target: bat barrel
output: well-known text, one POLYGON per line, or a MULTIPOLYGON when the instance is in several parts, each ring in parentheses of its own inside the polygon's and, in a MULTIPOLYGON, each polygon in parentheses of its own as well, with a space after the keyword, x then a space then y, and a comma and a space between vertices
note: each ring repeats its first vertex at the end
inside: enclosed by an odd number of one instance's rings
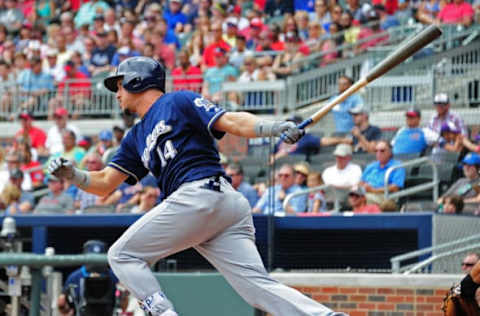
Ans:
POLYGON ((386 57, 383 61, 372 69, 366 76, 367 82, 371 82, 408 58, 425 46, 440 36, 442 32, 438 26, 434 25, 431 25, 426 28, 397 49, 390 55, 386 57))

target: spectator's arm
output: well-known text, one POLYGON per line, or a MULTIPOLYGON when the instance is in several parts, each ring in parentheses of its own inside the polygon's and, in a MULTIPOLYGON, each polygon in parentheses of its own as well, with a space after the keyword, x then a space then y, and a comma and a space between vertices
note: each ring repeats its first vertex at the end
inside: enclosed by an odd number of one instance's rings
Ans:
POLYGON ((477 195, 471 198, 466 198, 462 201, 465 203, 480 203, 480 194, 477 194, 477 195))
POLYGON ((353 144, 353 140, 352 138, 344 137, 346 138, 338 137, 322 137, 320 141, 320 145, 323 146, 333 146, 341 143, 351 145, 353 144))
POLYGON ((462 137, 462 142, 463 146, 467 148, 469 151, 473 152, 480 153, 480 146, 473 143, 466 137, 462 137))

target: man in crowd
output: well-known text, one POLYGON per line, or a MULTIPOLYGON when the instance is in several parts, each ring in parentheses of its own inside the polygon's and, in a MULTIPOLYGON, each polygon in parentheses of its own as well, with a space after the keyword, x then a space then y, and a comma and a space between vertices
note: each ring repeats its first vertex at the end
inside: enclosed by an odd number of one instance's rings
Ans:
MULTIPOLYGON (((374 203, 379 205, 386 201, 384 197, 385 191, 385 176, 389 168, 399 165, 400 162, 392 158, 392 151, 389 142, 381 139, 376 145, 375 150, 377 160, 368 165, 365 169, 362 175, 360 186, 364 187, 367 193, 367 201, 370 203, 374 203)), ((387 190, 391 193, 399 191, 404 185, 406 174, 405 168, 397 168, 392 172, 387 180, 387 190)))
MULTIPOLYGON (((80 189, 78 189, 75 199, 74 204, 75 209, 83 210, 91 206, 96 205, 98 201, 103 199, 98 196, 80 189)), ((85 164, 88 171, 98 171, 103 169, 104 165, 100 156, 96 153, 89 153, 86 157, 85 164)))
POLYGON ((432 130, 436 133, 440 135, 442 124, 451 122, 455 126, 456 130, 460 130, 462 135, 467 136, 468 134, 463 119, 459 115, 455 113, 450 111, 450 103, 448 95, 445 93, 437 93, 434 98, 434 104, 437 114, 432 117, 428 126, 432 130))
POLYGON ((480 254, 472 252, 470 253, 468 253, 464 258, 461 264, 461 268, 463 273, 467 274, 470 273, 470 272, 475 264, 480 261, 480 254))
MULTIPOLYGON (((353 94, 333 108, 332 111, 334 118, 336 128, 336 132, 342 135, 346 134, 350 132, 354 126, 353 116, 348 111, 354 108, 361 104, 365 103, 359 94, 353 94)), ((330 98, 329 102, 342 93, 346 90, 353 84, 353 80, 349 77, 344 75, 338 79, 338 94, 330 98)))
POLYGON ((243 169, 241 165, 237 163, 232 163, 227 166, 226 170, 226 175, 232 179, 232 184, 233 188, 240 192, 247 199, 249 203, 252 208, 256 205, 258 199, 257 192, 248 182, 244 181, 244 176, 243 169))
POLYGON ((74 202, 71 196, 64 192, 64 180, 51 175, 48 175, 47 179, 49 192, 48 194, 42 197, 36 206, 33 212, 35 214, 69 214, 73 213, 74 207, 74 202))
POLYGON ((353 145, 353 152, 368 152, 373 153, 375 150, 376 141, 380 140, 382 132, 379 127, 369 124, 369 110, 363 103, 348 110, 348 112, 353 118, 354 125, 350 132, 350 134, 346 136, 326 137, 322 138, 322 146, 329 146, 342 143, 344 144, 353 145))
POLYGON ((480 155, 473 153, 469 153, 464 158, 462 162, 463 164, 463 169, 464 177, 459 179, 438 199, 437 203, 442 207, 446 196, 457 195, 463 198, 464 206, 465 207, 464 211, 469 212, 473 212, 480 202, 480 178, 479 174, 480 162, 480 155))
POLYGON ((213 67, 217 65, 216 52, 219 48, 226 52, 229 52, 231 48, 225 40, 224 42, 223 35, 222 23, 213 23, 211 30, 213 33, 213 40, 210 45, 206 47, 203 54, 202 71, 204 71, 208 68, 213 67))
POLYGON ((16 138, 24 135, 25 139, 29 139, 30 144, 32 148, 36 149, 39 155, 43 156, 47 156, 49 151, 45 148, 46 138, 46 133, 40 128, 33 125, 33 121, 34 117, 31 111, 25 109, 20 112, 19 116, 20 122, 22 127, 17 132, 15 135, 16 138))
POLYGON ((289 205, 284 210, 283 206, 283 201, 288 194, 297 192, 302 190, 301 187, 295 184, 294 170, 292 166, 285 163, 279 170, 276 175, 279 184, 268 188, 252 210, 253 213, 272 214, 272 213, 287 214, 293 214, 307 211, 306 210, 307 204, 307 195, 303 195, 292 198, 289 205), (273 209, 269 202, 269 195, 273 193, 274 198, 273 201, 273 209))
POLYGON ((222 100, 221 92, 223 83, 229 81, 234 81, 238 75, 238 70, 234 67, 228 64, 228 51, 227 51, 220 47, 217 47, 214 52, 215 60, 216 65, 211 68, 207 69, 204 75, 204 82, 202 90, 202 93, 205 98, 209 98, 213 101, 218 103, 222 100))
POLYGON ((45 97, 54 90, 54 81, 52 77, 42 71, 42 63, 41 59, 37 57, 30 58, 31 69, 24 69, 19 75, 17 82, 20 88, 20 92, 22 96, 22 108, 31 109, 39 103, 42 104, 46 104, 42 98, 45 97))
POLYGON ((76 134, 76 139, 82 139, 81 134, 79 129, 75 125, 68 122, 68 118, 69 114, 65 108, 61 107, 55 110, 54 115, 55 124, 49 130, 47 135, 46 146, 50 153, 51 154, 59 153, 64 151, 62 136, 63 132, 67 129, 72 131, 76 134))
POLYGON ((379 206, 375 204, 367 204, 366 193, 365 188, 361 186, 355 186, 349 191, 348 198, 348 202, 352 209, 353 213, 358 214, 370 214, 381 213, 379 206))
POLYGON ((352 158, 352 149, 350 145, 344 144, 338 144, 335 149, 334 153, 336 164, 330 167, 326 168, 322 174, 322 178, 325 184, 333 186, 338 189, 349 189, 359 183, 362 175, 362 170, 358 165, 351 162, 352 158))
POLYGON ((438 140, 439 136, 430 129, 426 128, 420 128, 421 114, 420 110, 415 108, 409 108, 406 113, 406 126, 399 129, 391 142, 393 149, 393 155, 402 154, 406 154, 421 153, 425 151, 427 147, 433 145, 438 140))

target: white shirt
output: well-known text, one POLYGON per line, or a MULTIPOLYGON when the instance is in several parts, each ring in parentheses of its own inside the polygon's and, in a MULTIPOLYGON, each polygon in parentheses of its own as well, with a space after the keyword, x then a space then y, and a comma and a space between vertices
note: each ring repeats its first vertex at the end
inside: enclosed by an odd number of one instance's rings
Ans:
MULTIPOLYGON (((56 124, 50 128, 47 134, 47 138, 45 146, 49 151, 50 154, 59 153, 63 152, 64 150, 63 142, 62 137, 62 130, 61 132, 56 124)), ((75 126, 69 123, 66 124, 66 129, 71 130, 75 133, 76 137, 76 141, 80 140, 81 138, 81 134, 79 129, 75 126)))
POLYGON ((344 169, 338 169, 336 165, 329 167, 325 169, 322 175, 323 180, 325 184, 330 185, 344 187, 351 187, 358 184, 361 180, 362 172, 360 166, 350 162, 344 169))

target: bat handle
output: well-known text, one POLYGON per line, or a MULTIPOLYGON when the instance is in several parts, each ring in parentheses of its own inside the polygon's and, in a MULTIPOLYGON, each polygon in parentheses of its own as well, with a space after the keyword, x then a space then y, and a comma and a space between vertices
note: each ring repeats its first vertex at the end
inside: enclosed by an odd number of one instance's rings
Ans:
POLYGON ((302 129, 303 129, 309 125, 313 122, 313 119, 311 118, 309 118, 305 120, 298 125, 297 128, 302 129))
MULTIPOLYGON (((298 125, 297 126, 298 129, 303 129, 309 125, 313 122, 313 119, 311 118, 309 118, 303 121, 298 125)), ((285 137, 283 135, 280 137, 283 142, 285 138, 285 137)))

